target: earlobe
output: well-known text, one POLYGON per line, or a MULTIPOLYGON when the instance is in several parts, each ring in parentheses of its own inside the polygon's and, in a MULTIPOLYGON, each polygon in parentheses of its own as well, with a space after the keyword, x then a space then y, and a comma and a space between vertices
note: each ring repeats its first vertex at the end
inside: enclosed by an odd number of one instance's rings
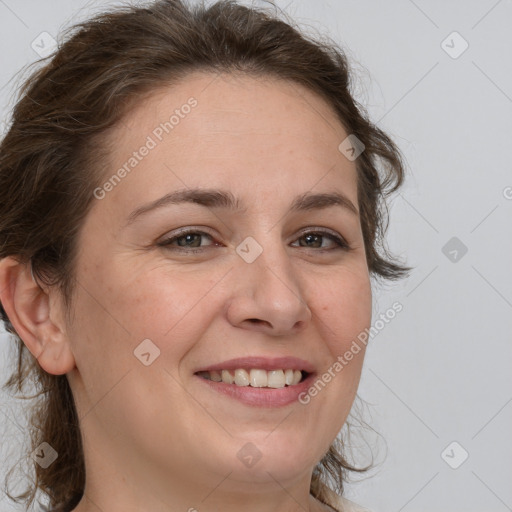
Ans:
POLYGON ((51 293, 56 294, 58 290, 45 290, 38 285, 32 274, 30 264, 23 264, 10 256, 0 260, 0 301, 10 321, 18 334, 41 367, 50 374, 61 375, 69 372, 75 367, 75 363, 63 320, 64 316, 61 311, 55 311, 60 307, 59 302, 52 300, 51 293))

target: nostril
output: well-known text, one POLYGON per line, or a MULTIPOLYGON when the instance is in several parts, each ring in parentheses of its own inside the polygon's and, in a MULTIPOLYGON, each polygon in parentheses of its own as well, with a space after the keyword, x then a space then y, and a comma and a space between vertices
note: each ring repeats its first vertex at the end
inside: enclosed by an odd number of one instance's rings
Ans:
POLYGON ((245 321, 252 323, 250 324, 259 325, 265 325, 269 327, 270 328, 272 328, 272 324, 269 322, 261 319, 255 318, 249 318, 245 321))

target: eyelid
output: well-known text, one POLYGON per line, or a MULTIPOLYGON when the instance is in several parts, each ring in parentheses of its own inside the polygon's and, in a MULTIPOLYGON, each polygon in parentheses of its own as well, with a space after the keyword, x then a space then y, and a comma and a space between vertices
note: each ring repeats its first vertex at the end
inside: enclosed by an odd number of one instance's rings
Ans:
POLYGON ((167 236, 166 234, 166 239, 178 237, 183 236, 190 233, 196 234, 206 234, 213 237, 214 235, 207 230, 209 229, 205 227, 195 226, 186 226, 188 227, 179 228, 172 232, 172 236, 167 236))
POLYGON ((299 237, 309 233, 329 234, 331 235, 338 238, 344 239, 341 234, 329 228, 317 226, 306 226, 308 227, 303 228, 298 232, 296 236, 299 237))

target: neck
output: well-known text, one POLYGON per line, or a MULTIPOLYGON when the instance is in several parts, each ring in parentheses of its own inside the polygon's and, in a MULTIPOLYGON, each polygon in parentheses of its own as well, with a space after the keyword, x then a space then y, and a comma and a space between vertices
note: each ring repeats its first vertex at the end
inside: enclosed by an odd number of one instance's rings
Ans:
POLYGON ((185 488, 181 485, 168 484, 166 496, 154 494, 155 488, 150 489, 135 485, 127 485, 127 481, 111 480, 106 488, 105 481, 100 489, 91 482, 86 485, 83 498, 73 512, 140 512, 144 511, 161 512, 179 511, 188 512, 238 512, 242 509, 247 512, 332 512, 334 509, 320 502, 309 494, 309 487, 301 484, 290 487, 281 488, 279 484, 271 485, 267 491, 239 492, 225 490, 239 484, 228 477, 218 483, 216 488, 207 488, 201 487, 185 488))

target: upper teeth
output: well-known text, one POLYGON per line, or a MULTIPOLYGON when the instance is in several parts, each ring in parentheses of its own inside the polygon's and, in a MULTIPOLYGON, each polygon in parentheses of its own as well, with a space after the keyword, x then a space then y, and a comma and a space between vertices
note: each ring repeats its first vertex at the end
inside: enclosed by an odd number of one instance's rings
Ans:
POLYGON ((244 369, 237 369, 233 372, 228 370, 216 371, 209 371, 199 372, 199 376, 213 381, 244 386, 278 388, 282 388, 286 385, 296 385, 302 380, 302 372, 299 370, 286 369, 272 370, 268 371, 261 369, 252 369, 248 371, 244 369))

